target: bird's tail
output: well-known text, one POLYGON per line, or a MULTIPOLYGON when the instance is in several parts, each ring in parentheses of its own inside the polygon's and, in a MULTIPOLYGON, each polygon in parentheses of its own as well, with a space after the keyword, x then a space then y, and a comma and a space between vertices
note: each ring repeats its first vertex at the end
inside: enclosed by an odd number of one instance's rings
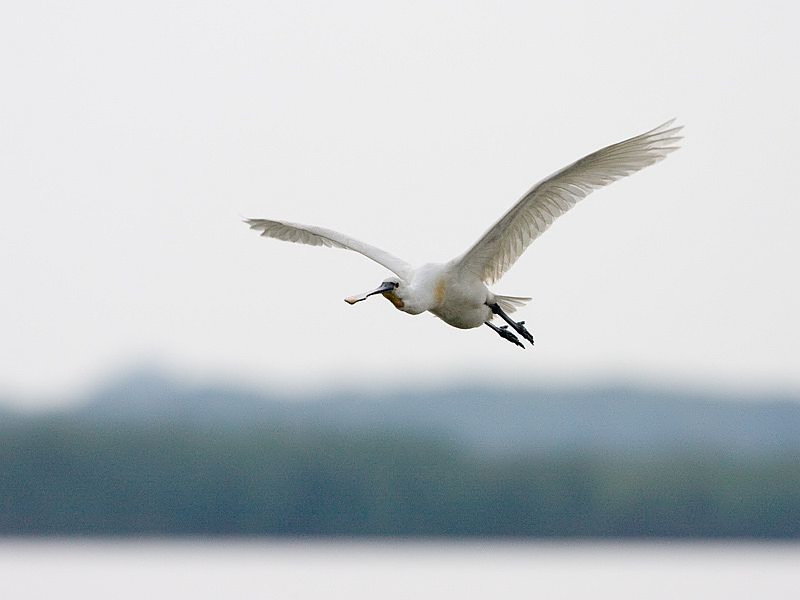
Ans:
POLYGON ((529 302, 532 298, 526 297, 503 296, 495 294, 495 300, 502 310, 508 313, 512 313, 529 302))

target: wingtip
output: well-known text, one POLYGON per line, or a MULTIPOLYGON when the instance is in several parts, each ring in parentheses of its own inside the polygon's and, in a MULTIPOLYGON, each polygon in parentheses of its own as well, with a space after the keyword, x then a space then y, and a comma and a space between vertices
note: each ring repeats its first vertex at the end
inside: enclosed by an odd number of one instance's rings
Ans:
POLYGON ((676 117, 672 117, 672 118, 664 122, 660 125, 648 132, 647 135, 656 134, 672 134, 680 132, 685 126, 681 124, 676 124, 676 117))
POLYGON ((668 154, 680 148, 684 136, 680 134, 685 126, 681 125, 675 125, 676 119, 674 117, 639 137, 646 140, 651 150, 661 153, 662 158, 668 154))
POLYGON ((247 218, 242 218, 243 222, 248 225, 250 229, 256 230, 263 229, 263 224, 261 219, 247 218))

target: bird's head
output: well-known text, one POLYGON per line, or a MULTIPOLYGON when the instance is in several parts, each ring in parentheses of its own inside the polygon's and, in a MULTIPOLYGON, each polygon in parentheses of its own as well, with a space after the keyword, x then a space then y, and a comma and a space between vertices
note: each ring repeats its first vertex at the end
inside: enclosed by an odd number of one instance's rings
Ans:
POLYGON ((401 280, 397 277, 391 277, 384 280, 376 289, 357 295, 345 298, 345 302, 352 305, 358 302, 365 300, 369 297, 374 295, 381 294, 386 298, 397 308, 402 310, 405 305, 402 297, 401 284, 401 280))

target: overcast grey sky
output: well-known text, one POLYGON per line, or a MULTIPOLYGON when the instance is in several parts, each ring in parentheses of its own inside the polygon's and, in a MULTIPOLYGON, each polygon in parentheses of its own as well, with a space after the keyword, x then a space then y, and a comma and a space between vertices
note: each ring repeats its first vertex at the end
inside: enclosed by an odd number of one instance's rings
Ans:
POLYGON ((797 11, 792 3, 640 2, 507 3, 115 2, 5 2, 0 9, 0 194, 3 234, 0 238, 0 392, 45 395, 77 389, 143 360, 182 372, 286 385, 441 379, 467 372, 472 379, 515 382, 601 377, 800 389, 800 279, 797 274, 799 207, 794 189, 800 110, 797 11), (276 218, 335 228, 390 250, 413 263, 446 260, 464 250, 534 182, 590 151, 654 127, 673 115, 686 125, 684 147, 662 163, 591 195, 544 234, 494 290, 535 299, 520 313, 536 337, 536 349, 521 351, 487 329, 456 331, 429 315, 411 318, 379 298, 351 307, 341 299, 380 283, 386 271, 354 253, 293 245, 259 238, 239 221, 244 216, 276 218))

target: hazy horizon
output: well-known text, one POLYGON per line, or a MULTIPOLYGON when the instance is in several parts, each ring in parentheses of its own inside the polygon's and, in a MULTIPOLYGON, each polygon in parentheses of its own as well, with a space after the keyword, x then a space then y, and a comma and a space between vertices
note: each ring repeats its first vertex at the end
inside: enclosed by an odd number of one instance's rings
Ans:
POLYGON ((287 401, 339 396, 352 393, 379 398, 392 393, 434 393, 440 391, 470 390, 523 391, 572 391, 623 390, 638 392, 690 395, 724 401, 752 403, 779 399, 783 401, 800 402, 800 391, 788 386, 758 384, 744 385, 718 381, 693 380, 685 378, 672 379, 662 376, 637 376, 609 373, 577 377, 552 375, 536 380, 529 378, 496 380, 462 370, 432 376, 412 378, 399 374, 394 377, 385 376, 341 377, 317 377, 304 381, 279 379, 266 376, 249 376, 220 372, 178 369, 148 361, 130 364, 123 368, 115 369, 72 386, 64 386, 58 390, 35 392, 0 386, 0 408, 22 413, 43 413, 80 407, 99 392, 141 379, 156 379, 185 390, 217 389, 222 388, 275 396, 287 401))
POLYGON ((452 387, 424 392, 411 383, 359 393, 328 390, 305 396, 218 385, 196 387, 154 372, 133 374, 95 391, 75 407, 47 414, 0 412, 0 528, 0 535, 178 535, 515 537, 797 539, 800 534, 798 487, 800 480, 800 402, 784 397, 738 397, 739 403, 723 396, 624 388, 532 388, 452 387))

